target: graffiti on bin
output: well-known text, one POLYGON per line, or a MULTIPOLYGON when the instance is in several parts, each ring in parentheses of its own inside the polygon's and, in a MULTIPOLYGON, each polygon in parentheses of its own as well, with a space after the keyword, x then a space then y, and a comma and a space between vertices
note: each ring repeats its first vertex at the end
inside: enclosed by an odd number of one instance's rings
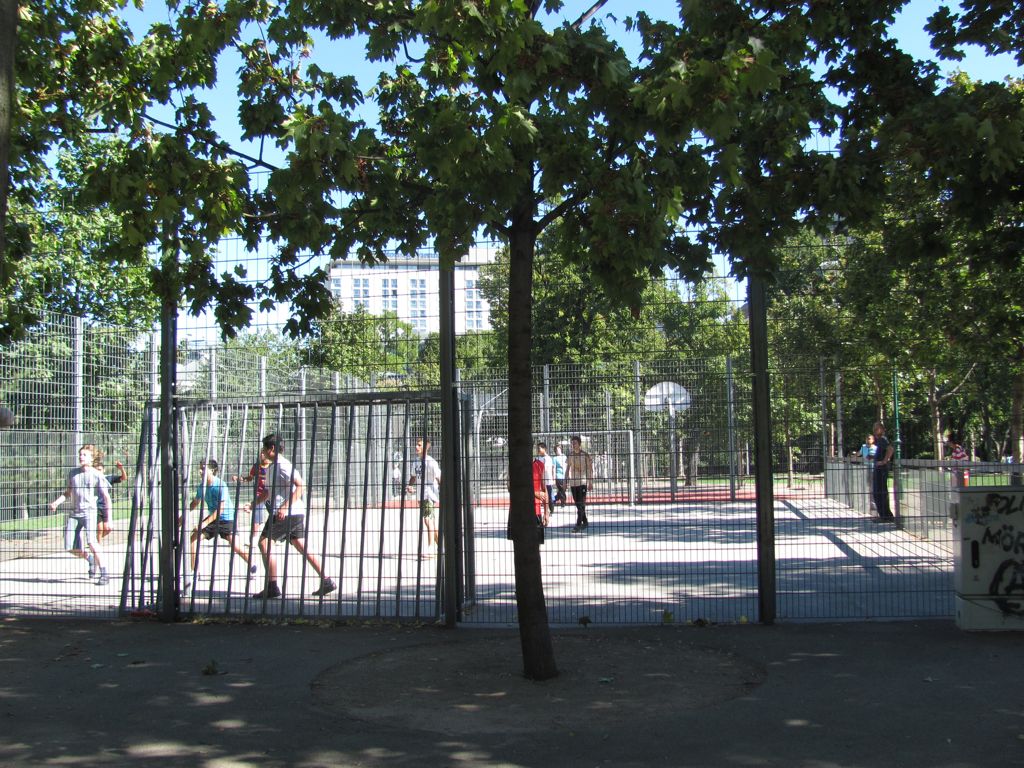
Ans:
POLYGON ((995 572, 988 592, 1004 615, 1024 616, 1024 561, 1008 559, 1002 562, 995 572))
POLYGON ((1006 494, 993 492, 986 494, 984 504, 970 511, 965 517, 964 523, 987 526, 1005 516, 1024 513, 1024 494, 1006 494))

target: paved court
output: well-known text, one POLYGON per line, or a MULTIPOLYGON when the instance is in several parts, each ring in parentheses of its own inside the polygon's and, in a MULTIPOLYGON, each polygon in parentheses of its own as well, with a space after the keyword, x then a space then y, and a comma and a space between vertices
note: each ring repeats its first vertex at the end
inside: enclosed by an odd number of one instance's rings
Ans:
MULTIPOLYGON (((595 505, 589 509, 591 525, 584 534, 573 534, 574 508, 558 508, 545 534, 542 559, 549 616, 554 625, 577 625, 580 621, 614 625, 756 621, 758 613, 756 528, 753 505, 747 502, 636 505, 595 505)), ((285 599, 263 602, 251 597, 263 587, 262 564, 254 577, 224 543, 201 545, 198 571, 181 604, 186 612, 276 617, 373 618, 432 621, 438 616, 437 590, 440 562, 424 554, 418 516, 413 509, 388 508, 332 512, 325 524, 322 512, 311 511, 307 546, 320 557, 341 588, 323 600, 311 595, 319 581, 292 550, 283 558, 283 545, 275 545, 285 599)), ((819 498, 780 501, 776 503, 777 614, 780 619, 811 620, 953 617, 952 559, 948 541, 923 540, 893 526, 879 525, 841 505, 819 498)), ((85 563, 61 552, 57 532, 0 541, 0 615, 117 617, 124 585, 128 611, 154 607, 156 542, 137 541, 128 579, 124 578, 126 543, 123 530, 107 539, 112 580, 102 588, 87 580, 85 563)), ((472 546, 464 562, 467 601, 464 621, 489 625, 511 625, 516 622, 512 546, 505 536, 507 510, 491 503, 474 509, 472 546)))

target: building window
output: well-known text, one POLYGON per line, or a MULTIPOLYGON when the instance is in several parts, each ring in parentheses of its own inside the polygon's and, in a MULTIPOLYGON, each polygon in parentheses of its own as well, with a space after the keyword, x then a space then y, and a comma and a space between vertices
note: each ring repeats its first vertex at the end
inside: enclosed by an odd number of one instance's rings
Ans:
POLYGON ((387 278, 382 280, 382 311, 398 313, 398 282, 397 278, 387 278))
POLYGON ((416 333, 422 335, 426 335, 427 331, 427 321, 426 317, 427 307, 427 296, 426 279, 415 278, 410 280, 410 321, 416 333))
POLYGON ((370 282, 369 278, 354 278, 353 283, 353 300, 355 308, 361 306, 369 310, 370 302, 370 282))
POLYGON ((466 330, 484 330, 484 313, 483 302, 480 290, 478 286, 478 281, 474 279, 467 279, 465 283, 465 308, 466 330))

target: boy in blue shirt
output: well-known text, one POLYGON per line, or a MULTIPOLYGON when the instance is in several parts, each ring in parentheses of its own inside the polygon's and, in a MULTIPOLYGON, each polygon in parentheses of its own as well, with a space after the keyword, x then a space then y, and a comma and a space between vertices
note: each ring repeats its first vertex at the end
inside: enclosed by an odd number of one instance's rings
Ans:
POLYGON ((216 459, 206 459, 199 465, 202 476, 194 498, 189 506, 192 511, 201 506, 206 512, 199 525, 191 532, 190 543, 192 572, 195 573, 197 562, 197 542, 200 534, 207 540, 219 537, 228 542, 234 551, 250 568, 250 573, 256 573, 256 567, 251 565, 249 555, 237 544, 235 536, 235 508, 227 486, 217 475, 219 467, 216 459))

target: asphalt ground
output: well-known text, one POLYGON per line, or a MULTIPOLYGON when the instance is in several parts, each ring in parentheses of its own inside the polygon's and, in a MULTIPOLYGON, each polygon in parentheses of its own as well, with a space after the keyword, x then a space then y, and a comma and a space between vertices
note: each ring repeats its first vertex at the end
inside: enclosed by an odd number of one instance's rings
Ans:
POLYGON ((4 766, 194 766, 209 768, 260 766, 795 766, 807 768, 851 768, 863 766, 1024 766, 1024 633, 965 633, 949 621, 877 623, 673 626, 634 628, 586 627, 553 634, 559 677, 542 683, 523 679, 518 633, 509 630, 312 623, 288 625, 77 621, 11 619, 0 623, 0 763, 4 766))

